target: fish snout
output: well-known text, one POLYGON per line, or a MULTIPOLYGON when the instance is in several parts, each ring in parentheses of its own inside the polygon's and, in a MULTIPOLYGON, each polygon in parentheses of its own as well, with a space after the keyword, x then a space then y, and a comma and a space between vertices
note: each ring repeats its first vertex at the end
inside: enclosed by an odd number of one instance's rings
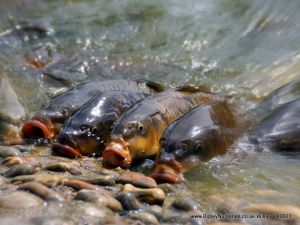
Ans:
POLYGON ((132 163, 132 158, 130 154, 128 146, 130 145, 122 138, 117 138, 119 139, 113 139, 106 147, 102 154, 103 159, 108 162, 115 166, 126 166, 132 163))
POLYGON ((159 183, 178 183, 184 181, 184 179, 182 173, 182 167, 180 163, 173 158, 171 154, 165 154, 163 159, 161 156, 158 160, 157 158, 156 164, 153 171, 150 176, 154 179, 159 183))
POLYGON ((52 149, 55 151, 57 151, 64 155, 71 157, 82 157, 81 151, 76 143, 68 134, 62 133, 60 134, 59 134, 57 138, 57 142, 54 142, 52 145, 52 149))
POLYGON ((51 139, 53 136, 53 124, 48 120, 44 118, 32 118, 32 119, 25 122, 22 127, 21 130, 23 138, 28 139, 41 139, 39 138, 46 139, 51 139))

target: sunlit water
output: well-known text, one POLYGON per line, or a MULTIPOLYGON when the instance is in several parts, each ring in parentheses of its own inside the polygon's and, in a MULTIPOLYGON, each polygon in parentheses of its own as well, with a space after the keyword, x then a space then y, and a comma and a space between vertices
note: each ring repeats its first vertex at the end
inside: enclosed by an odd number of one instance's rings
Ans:
MULTIPOLYGON (((31 113, 37 110, 45 99, 69 85, 93 79, 136 78, 144 78, 172 85, 186 83, 210 85, 213 90, 224 94, 237 96, 238 101, 248 109, 253 108, 258 100, 275 89, 299 77, 300 61, 300 13, 300 2, 296 0, 252 0, 154 1, 47 1, 0 1, 0 62, 1 76, 7 75, 14 88, 31 113), (65 83, 41 74, 41 70, 28 66, 25 59, 27 54, 43 47, 51 50, 48 56, 52 61, 62 58, 65 63, 52 65, 57 76, 64 78, 65 83), (17 37, 4 34, 16 25, 37 25, 46 27, 50 30, 45 37, 17 37)), ((205 164, 187 174, 188 188, 193 196, 203 205, 204 211, 216 210, 217 206, 211 199, 216 194, 223 195, 227 198, 237 199, 240 205, 251 203, 268 203, 300 205, 300 185, 299 158, 280 155, 268 152, 255 153, 249 145, 241 140, 228 156, 205 164), (274 190, 279 194, 263 194, 258 190, 274 190)))

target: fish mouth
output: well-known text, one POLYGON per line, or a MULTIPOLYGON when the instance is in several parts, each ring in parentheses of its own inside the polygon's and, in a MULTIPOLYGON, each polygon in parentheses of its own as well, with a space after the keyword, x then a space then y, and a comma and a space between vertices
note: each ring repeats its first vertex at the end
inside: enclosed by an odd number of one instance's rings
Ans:
POLYGON ((105 149, 102 154, 102 156, 104 160, 109 162, 110 163, 114 166, 122 166, 122 167, 130 165, 131 161, 132 163, 132 158, 129 151, 128 144, 127 142, 122 139, 119 140, 110 142, 105 149))
POLYGON ((68 145, 61 144, 57 142, 53 142, 55 143, 52 143, 52 150, 57 151, 63 154, 64 155, 74 158, 79 157, 81 158, 82 156, 81 152, 79 152, 81 151, 68 145))
POLYGON ((168 163, 162 163, 156 164, 156 165, 153 172, 151 173, 150 177, 151 177, 157 181, 159 183, 179 183, 184 181, 184 179, 181 171, 181 167, 177 161, 176 164, 177 165, 173 165, 168 163))
POLYGON ((41 138, 46 139, 51 139, 53 135, 52 127, 49 122, 47 123, 45 123, 37 119, 31 119, 33 120, 26 121, 23 125, 21 129, 22 133, 24 138, 29 139, 37 139, 41 138))

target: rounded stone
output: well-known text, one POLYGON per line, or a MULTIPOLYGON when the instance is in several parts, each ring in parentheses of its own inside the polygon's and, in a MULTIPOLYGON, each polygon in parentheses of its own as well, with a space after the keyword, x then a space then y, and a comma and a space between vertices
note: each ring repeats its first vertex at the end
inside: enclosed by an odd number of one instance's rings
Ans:
POLYGON ((3 208, 26 208, 39 206, 43 204, 43 200, 36 196, 27 192, 21 191, 16 191, 6 196, 1 197, 0 200, 0 207, 3 208))

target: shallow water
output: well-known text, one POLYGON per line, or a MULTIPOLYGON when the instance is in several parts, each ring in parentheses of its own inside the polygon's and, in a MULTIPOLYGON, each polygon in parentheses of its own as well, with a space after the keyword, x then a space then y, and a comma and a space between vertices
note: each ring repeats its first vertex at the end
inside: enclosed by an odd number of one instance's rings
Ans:
MULTIPOLYGON (((37 110, 45 99, 71 85, 92 79, 137 78, 144 78, 172 85, 186 83, 210 85, 214 90, 223 94, 236 96, 238 101, 247 109, 254 108, 258 100, 275 89, 299 77, 300 61, 300 35, 299 14, 300 2, 296 0, 250 0, 157 1, 133 1, 129 0, 119 1, 55 1, 21 0, 19 1, 0 1, 0 77, 6 75, 20 98, 31 114, 37 110), (9 30, 18 25, 40 25, 48 29, 48 34, 44 36, 26 34, 19 36, 9 35, 9 30), (52 76, 43 75, 42 70, 29 66, 25 56, 36 51, 51 64, 48 68, 52 71, 52 76)), ((219 206, 212 196, 223 194, 226 202, 234 201, 239 206, 255 203, 265 203, 284 204, 300 206, 300 187, 299 157, 278 155, 267 151, 263 153, 254 153, 251 146, 241 140, 228 156, 205 164, 187 174, 188 192, 201 203, 205 212, 215 212, 219 206), (259 190, 274 190, 273 195, 259 190)))

